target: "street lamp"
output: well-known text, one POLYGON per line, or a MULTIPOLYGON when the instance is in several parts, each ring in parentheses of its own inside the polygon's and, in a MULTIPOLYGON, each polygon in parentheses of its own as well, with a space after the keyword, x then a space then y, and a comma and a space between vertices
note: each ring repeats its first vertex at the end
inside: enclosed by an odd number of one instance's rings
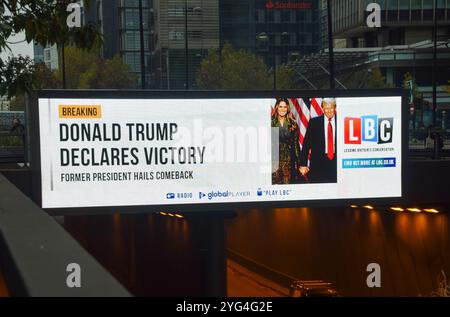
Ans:
POLYGON ((268 42, 269 50, 269 54, 272 50, 273 73, 274 75, 273 89, 276 90, 276 58, 274 49, 270 44, 270 39, 269 35, 265 32, 260 32, 256 37, 257 40, 263 42, 269 41, 268 42))
POLYGON ((289 33, 287 32, 282 32, 281 37, 283 44, 283 55, 286 59, 286 64, 288 61, 288 57, 287 59, 288 52, 287 54, 288 48, 287 50, 288 43, 287 45, 285 41, 286 37, 288 40, 289 36, 289 33))
POLYGON ((434 3, 434 11, 433 32, 433 69, 432 73, 433 87, 432 93, 433 105, 433 124, 435 128, 436 126, 437 117, 436 119, 437 112, 437 39, 438 41, 437 33, 438 29, 437 20, 437 0, 435 0, 434 3))
POLYGON ((145 71, 145 48, 144 41, 143 12, 143 7, 142 0, 139 0, 139 24, 140 44, 140 52, 141 72, 141 88, 144 89, 146 88, 145 71))
MULTIPOLYGON (((189 70, 188 51, 188 11, 187 0, 185 0, 185 87, 187 91, 189 88, 189 70)), ((192 10, 193 13, 202 11, 202 7, 194 7, 192 10)))
POLYGON ((335 83, 334 62, 333 41, 333 36, 332 31, 333 33, 332 20, 332 15, 331 0, 327 0, 327 7, 328 29, 328 38, 329 54, 329 58, 330 80, 330 89, 334 89, 335 87, 335 83))
MULTIPOLYGON (((437 120, 437 62, 437 47, 438 35, 437 37, 438 29, 437 13, 438 5, 438 1, 436 0, 434 2, 434 10, 433 33, 433 70, 432 74, 433 86, 432 94, 433 104, 433 126, 436 130, 437 120)), ((440 147, 439 142, 440 136, 438 131, 434 138, 434 158, 439 160, 439 153, 440 147)))

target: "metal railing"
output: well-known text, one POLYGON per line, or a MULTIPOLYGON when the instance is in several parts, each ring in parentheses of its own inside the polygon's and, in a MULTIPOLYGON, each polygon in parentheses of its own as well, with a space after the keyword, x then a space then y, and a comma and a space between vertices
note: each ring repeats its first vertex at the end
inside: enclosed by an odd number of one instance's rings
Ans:
POLYGON ((17 134, 13 134, 8 131, 0 131, 0 163, 8 163, 25 162, 25 135, 17 134))
POLYGON ((54 297, 91 296, 114 296, 127 297, 131 294, 86 251, 51 217, 43 211, 0 173, 0 269, 4 276, 8 290, 11 296, 50 296, 54 297), (79 273, 80 287, 73 287, 66 282, 71 272, 67 269, 71 263, 76 263, 80 269, 79 273))

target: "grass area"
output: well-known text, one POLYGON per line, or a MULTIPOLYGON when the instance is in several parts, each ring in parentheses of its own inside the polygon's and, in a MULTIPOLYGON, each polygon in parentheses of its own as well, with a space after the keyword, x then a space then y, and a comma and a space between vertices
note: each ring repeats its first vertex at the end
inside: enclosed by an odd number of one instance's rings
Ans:
POLYGON ((19 135, 13 135, 9 133, 0 132, 0 146, 3 147, 23 146, 23 136, 19 135))

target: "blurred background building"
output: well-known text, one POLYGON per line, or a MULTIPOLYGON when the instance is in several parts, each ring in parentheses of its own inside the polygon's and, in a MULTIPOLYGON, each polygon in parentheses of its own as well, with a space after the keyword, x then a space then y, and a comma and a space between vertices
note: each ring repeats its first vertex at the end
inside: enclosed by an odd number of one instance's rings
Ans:
MULTIPOLYGON (((436 126, 442 128, 448 137, 450 101, 448 86, 450 76, 450 0, 438 0, 436 8, 433 0, 333 0, 332 9, 336 87, 341 89, 403 87, 410 90, 411 97, 410 104, 411 115, 410 128, 410 141, 417 141, 419 146, 423 146, 423 141, 427 135, 427 130, 433 123, 433 52, 434 47, 433 34, 434 16, 437 20, 437 56, 436 61, 438 70, 436 74, 437 98, 436 126), (381 10, 381 28, 371 28, 367 26, 368 13, 366 9, 369 3, 379 3, 381 10), (373 76, 379 74, 377 80, 373 76)), ((302 78, 300 84, 301 88, 327 88, 329 75, 328 64, 328 37, 326 24, 327 14, 326 0, 321 2, 321 52, 303 56, 292 64, 302 78)))
MULTIPOLYGON (((145 87, 152 89, 196 89, 196 77, 202 61, 210 49, 217 50, 229 43, 236 49, 244 49, 261 57, 270 68, 286 63, 295 70, 298 89, 313 89, 328 88, 329 76, 327 17, 327 1, 219 0, 142 0, 144 67, 141 67, 141 58, 139 0, 120 0, 108 1, 98 0, 91 2, 91 8, 83 12, 83 23, 99 23, 104 37, 104 43, 101 54, 104 58, 110 58, 118 54, 137 77, 136 87, 141 87, 142 76, 145 76, 145 87)), ((336 88, 340 89, 361 88, 409 87, 412 98, 410 106, 412 116, 411 129, 421 131, 417 137, 420 143, 427 129, 434 121, 432 117, 433 65, 433 21, 437 17, 437 64, 440 71, 436 73, 437 99, 437 125, 445 130, 449 127, 450 97, 447 90, 450 78, 450 0, 436 0, 332 0, 332 10, 336 88), (381 28, 369 28, 366 23, 368 14, 367 5, 374 2, 379 3, 381 10, 381 28)), ((45 47, 35 46, 35 60, 44 63, 51 69, 58 68, 58 56, 56 47, 45 47)))
POLYGON ((168 1, 160 0, 153 0, 154 31, 152 35, 153 51, 152 60, 153 64, 152 71, 153 87, 161 89, 196 89, 196 76, 202 60, 207 54, 209 49, 219 49, 219 0, 172 0, 168 1))

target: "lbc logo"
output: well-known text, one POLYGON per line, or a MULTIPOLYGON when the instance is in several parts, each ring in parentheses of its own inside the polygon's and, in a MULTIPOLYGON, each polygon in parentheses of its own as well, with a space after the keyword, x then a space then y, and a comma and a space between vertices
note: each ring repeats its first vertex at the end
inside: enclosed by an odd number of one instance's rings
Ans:
POLYGON ((362 141, 369 142, 374 142, 379 144, 392 143, 393 127, 394 118, 379 118, 375 115, 371 115, 369 116, 363 116, 360 118, 354 118, 346 117, 344 120, 344 140, 345 144, 361 144, 362 141))

